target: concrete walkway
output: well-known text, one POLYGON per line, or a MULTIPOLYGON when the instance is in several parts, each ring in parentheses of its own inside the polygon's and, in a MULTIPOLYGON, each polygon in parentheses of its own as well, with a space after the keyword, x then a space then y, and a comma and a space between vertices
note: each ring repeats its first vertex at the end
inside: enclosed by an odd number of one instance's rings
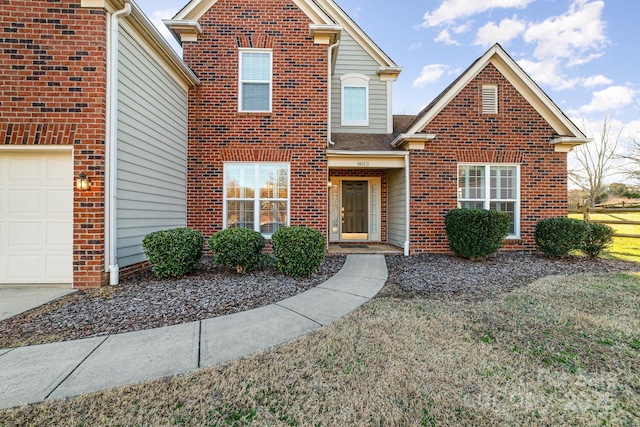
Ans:
POLYGON ((161 328, 92 338, 11 349, 0 349, 0 409, 85 393, 183 373, 218 364, 278 345, 313 331, 344 316, 377 294, 388 278, 384 255, 349 255, 343 268, 332 278, 320 285, 303 293, 274 304, 245 312, 161 328))
POLYGON ((0 321, 37 307, 57 298, 77 291, 77 289, 72 289, 71 285, 61 286, 31 285, 0 285, 0 321))

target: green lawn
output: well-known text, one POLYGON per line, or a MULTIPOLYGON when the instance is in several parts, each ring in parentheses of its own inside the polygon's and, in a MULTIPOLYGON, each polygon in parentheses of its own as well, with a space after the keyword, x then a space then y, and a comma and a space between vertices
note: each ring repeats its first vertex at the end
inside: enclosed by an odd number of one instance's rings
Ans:
POLYGON ((0 426, 29 425, 80 426, 420 426, 640 426, 640 267, 637 273, 629 273, 545 278, 496 299, 478 301, 376 298, 339 321, 292 342, 220 366, 180 376, 0 412, 0 426))
MULTIPOLYGON (((633 238, 615 237, 612 246, 605 252, 604 257, 631 261, 640 262, 640 238, 633 238)), ((596 220, 618 221, 620 220, 635 221, 640 221, 640 212, 634 212, 621 214, 617 213, 607 214, 591 214, 589 219, 596 220)), ((624 234, 635 234, 640 235, 640 225, 619 225, 609 224, 617 233, 624 234)), ((571 214, 570 217, 579 219, 583 219, 582 215, 578 214, 571 214)))

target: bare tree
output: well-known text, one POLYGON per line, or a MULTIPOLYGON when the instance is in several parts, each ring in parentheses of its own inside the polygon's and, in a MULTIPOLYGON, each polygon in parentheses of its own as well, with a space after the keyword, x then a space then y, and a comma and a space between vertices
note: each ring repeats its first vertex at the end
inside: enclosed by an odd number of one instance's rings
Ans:
POLYGON ((631 179, 636 181, 640 184, 640 139, 636 136, 629 136, 628 141, 628 152, 620 156, 625 162, 625 169, 627 176, 631 179))
POLYGON ((605 115, 600 136, 596 139, 588 144, 577 147, 574 152, 577 163, 576 167, 569 171, 569 179, 580 188, 586 191, 588 197, 587 202, 592 209, 595 205, 597 196, 602 192, 604 185, 604 180, 609 174, 613 163, 617 158, 616 152, 622 130, 621 128, 617 134, 612 135, 611 125, 611 116, 605 115))

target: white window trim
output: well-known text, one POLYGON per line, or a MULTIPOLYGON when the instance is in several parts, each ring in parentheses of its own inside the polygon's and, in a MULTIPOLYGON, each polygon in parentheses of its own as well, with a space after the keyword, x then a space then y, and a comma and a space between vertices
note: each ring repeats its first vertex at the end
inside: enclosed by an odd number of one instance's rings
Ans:
POLYGON ((369 92, 369 87, 370 77, 360 74, 350 73, 352 74, 346 74, 340 77, 341 83, 341 126, 369 126, 369 113, 370 109, 369 107, 370 101, 369 92), (366 120, 346 120, 344 115, 345 111, 345 87, 350 87, 365 88, 365 112, 366 120))
POLYGON ((273 88, 273 53, 271 49, 247 48, 239 49, 238 60, 238 111, 242 113, 268 113, 272 112, 273 88), (271 75, 269 81, 257 80, 250 80, 244 81, 242 78, 242 60, 244 52, 255 53, 270 53, 270 63, 271 75), (262 84, 269 83, 269 105, 268 110, 249 110, 243 108, 243 83, 260 83, 262 84))
POLYGON ((485 85, 482 85, 482 94, 481 92, 482 100, 481 98, 482 106, 482 114, 489 115, 498 114, 498 86, 494 84, 489 84, 485 85), (493 97, 493 102, 489 103, 487 97, 493 97))
POLYGON ((508 163, 458 163, 457 168, 457 180, 456 182, 458 190, 457 198, 459 207, 461 201, 469 201, 484 202, 484 209, 490 210, 490 202, 515 202, 514 215, 514 234, 509 234, 506 239, 520 239, 521 234, 521 230, 520 226, 521 220, 520 212, 521 208, 521 171, 520 164, 508 163), (516 167, 516 199, 490 199, 491 192, 490 171, 490 167, 505 167, 503 166, 516 167), (460 166, 481 166, 485 167, 485 199, 461 199, 461 188, 459 187, 460 173, 460 166))
MULTIPOLYGON (((290 163, 276 162, 226 162, 223 167, 223 229, 228 229, 228 201, 254 201, 254 231, 260 232, 260 201, 287 201, 286 227, 290 225, 291 205, 291 167, 290 163), (287 183, 287 199, 273 198, 263 199, 259 197, 259 178, 260 180, 259 171, 261 165, 286 166, 288 170, 287 183), (255 169, 254 180, 254 198, 233 198, 229 199, 227 196, 227 170, 230 165, 244 165, 246 166, 253 165, 255 169)), ((266 238, 270 238, 272 234, 260 233, 266 238)))

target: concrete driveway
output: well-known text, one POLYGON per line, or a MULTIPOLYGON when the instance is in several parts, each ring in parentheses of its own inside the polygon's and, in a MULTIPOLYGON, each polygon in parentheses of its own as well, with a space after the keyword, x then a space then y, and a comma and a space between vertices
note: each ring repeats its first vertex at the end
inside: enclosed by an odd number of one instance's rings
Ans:
POLYGON ((76 289, 72 289, 69 285, 58 286, 46 285, 0 285, 0 321, 37 307, 55 299, 76 291, 76 289))

